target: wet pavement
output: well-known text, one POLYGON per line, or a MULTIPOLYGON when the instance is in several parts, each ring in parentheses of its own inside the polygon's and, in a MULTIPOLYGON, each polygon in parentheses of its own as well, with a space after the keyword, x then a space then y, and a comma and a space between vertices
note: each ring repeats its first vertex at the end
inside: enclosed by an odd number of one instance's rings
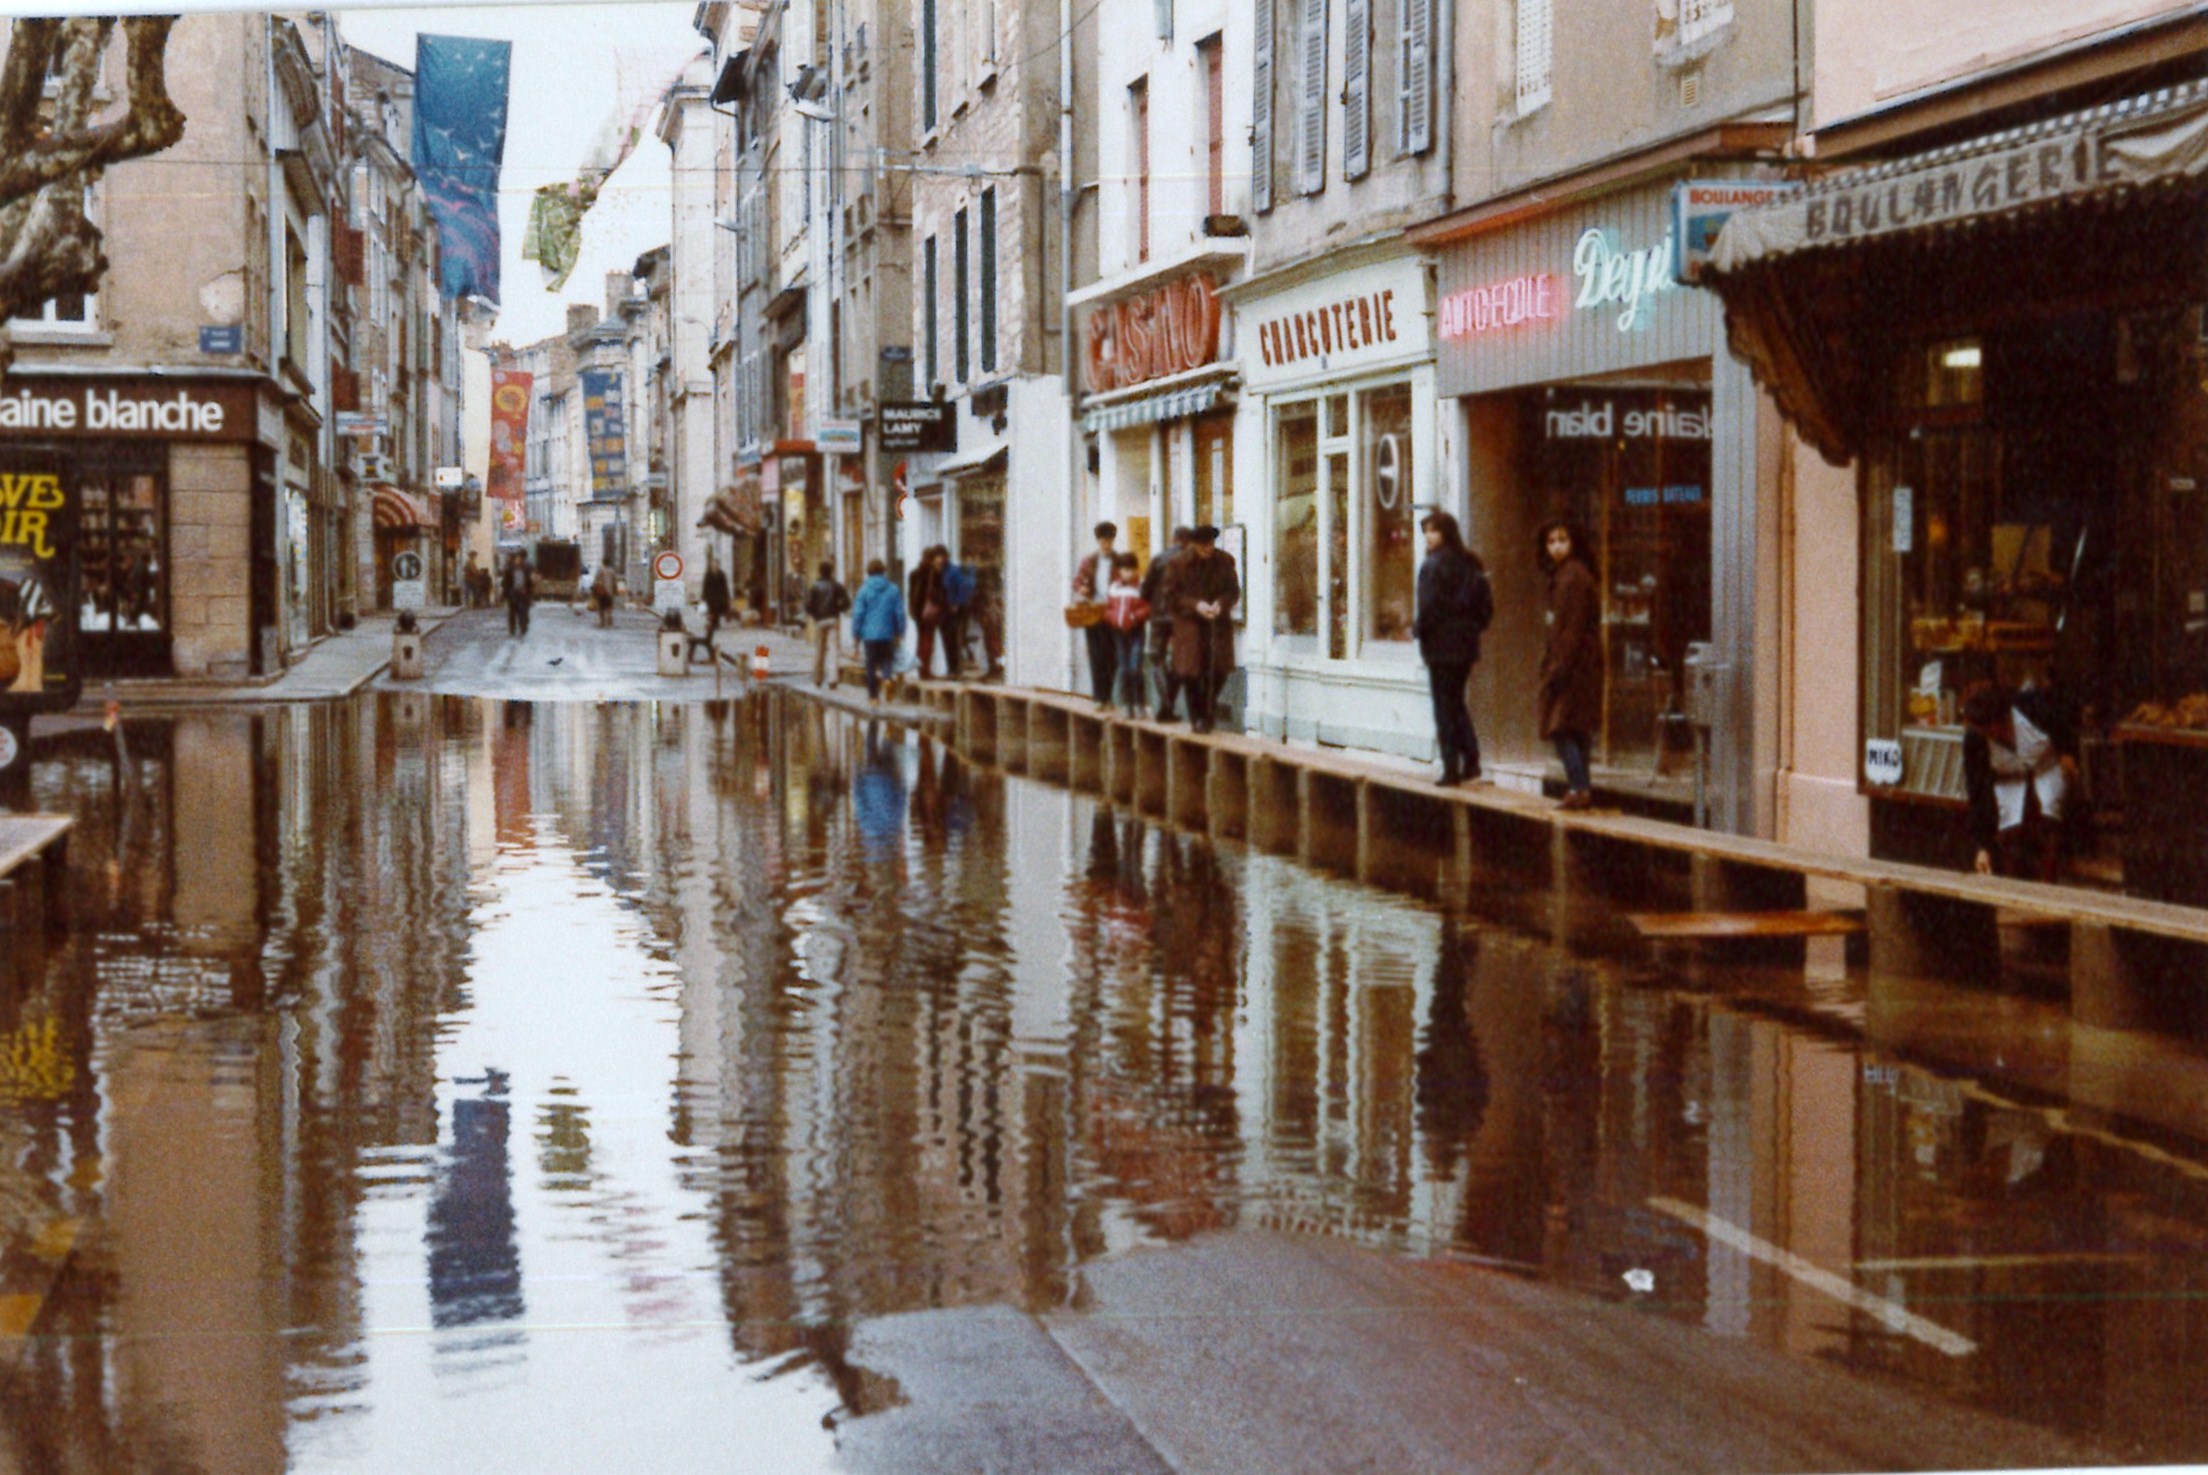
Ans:
MULTIPOLYGON (((1890 1469, 2208 1458, 2208 1057, 2185 1040, 2084 1029, 2032 996, 1867 986, 1835 950, 1802 968, 1683 973, 1565 953, 1520 932, 1143 823, 1085 797, 962 764, 934 742, 771 690, 730 702, 513 702, 411 691, 308 707, 173 713, 61 736, 33 769, 37 807, 75 813, 66 929, 5 936, 0 995, 0 1470, 587 1470, 1890 1469)), ((551 610, 523 650, 625 638, 551 610)))

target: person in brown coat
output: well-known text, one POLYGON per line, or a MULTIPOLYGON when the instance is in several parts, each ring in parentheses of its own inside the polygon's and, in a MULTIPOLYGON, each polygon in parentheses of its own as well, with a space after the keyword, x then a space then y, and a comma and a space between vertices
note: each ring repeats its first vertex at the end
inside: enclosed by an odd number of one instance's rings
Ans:
POLYGON ((1539 691, 1540 734, 1553 742, 1566 775, 1568 792, 1561 807, 1576 810, 1592 807, 1590 760, 1591 736, 1600 723, 1603 683, 1599 593, 1585 557, 1584 542, 1570 522, 1554 518, 1542 527, 1539 540, 1542 562, 1549 579, 1548 631, 1539 691))
POLYGON ((1173 675, 1188 685, 1192 731, 1214 731, 1216 699, 1234 668, 1234 630, 1231 614, 1241 591, 1233 557, 1217 549, 1218 529, 1209 525, 1194 529, 1188 546, 1175 558, 1166 578, 1166 599, 1173 618, 1169 664, 1173 675))

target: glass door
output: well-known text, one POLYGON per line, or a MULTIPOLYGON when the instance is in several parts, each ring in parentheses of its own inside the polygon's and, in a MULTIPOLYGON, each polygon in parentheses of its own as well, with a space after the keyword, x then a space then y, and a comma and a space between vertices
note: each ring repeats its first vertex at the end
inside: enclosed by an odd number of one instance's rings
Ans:
POLYGON ((88 464, 81 482, 82 509, 79 629, 85 641, 86 672, 94 677, 165 674, 170 668, 170 579, 168 559, 166 477, 161 470, 88 464))

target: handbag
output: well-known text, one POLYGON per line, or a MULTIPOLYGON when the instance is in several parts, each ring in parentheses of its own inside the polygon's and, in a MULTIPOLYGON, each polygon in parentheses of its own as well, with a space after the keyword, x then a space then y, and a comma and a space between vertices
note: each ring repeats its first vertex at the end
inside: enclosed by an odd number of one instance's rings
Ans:
POLYGON ((1063 612, 1067 628, 1083 630, 1092 628, 1104 620, 1106 608, 1103 604, 1085 603, 1068 604, 1063 612))

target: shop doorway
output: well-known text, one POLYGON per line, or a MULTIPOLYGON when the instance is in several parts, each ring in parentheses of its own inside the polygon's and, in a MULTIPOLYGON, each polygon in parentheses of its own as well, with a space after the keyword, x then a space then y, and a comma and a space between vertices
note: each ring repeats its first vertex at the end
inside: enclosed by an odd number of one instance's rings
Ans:
POLYGON ((142 459, 89 458, 82 470, 80 624, 88 676, 161 676, 171 671, 171 581, 168 557, 168 499, 165 455, 142 459))

